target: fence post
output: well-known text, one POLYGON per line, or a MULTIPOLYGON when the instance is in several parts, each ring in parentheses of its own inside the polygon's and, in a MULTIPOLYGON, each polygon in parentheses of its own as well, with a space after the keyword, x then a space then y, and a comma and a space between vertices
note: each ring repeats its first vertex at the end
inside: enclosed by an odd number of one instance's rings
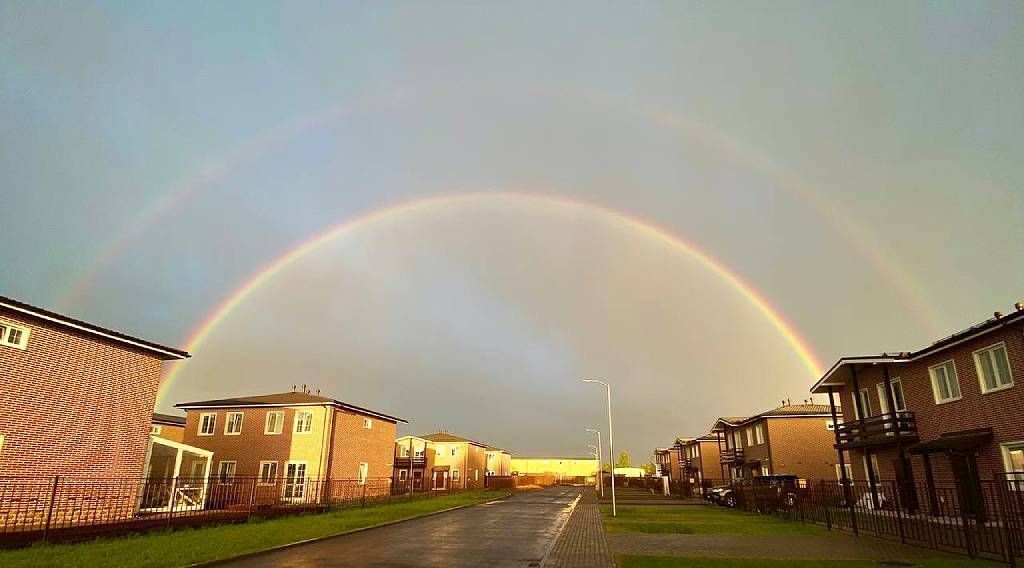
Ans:
POLYGON ((903 488, 899 481, 894 481, 892 486, 895 490, 894 495, 895 506, 901 543, 906 545, 905 530, 902 512, 903 505, 902 492, 903 488))
POLYGON ((363 490, 361 500, 361 507, 365 509, 366 500, 366 496, 368 481, 364 481, 363 486, 363 490))
POLYGON ((257 484, 258 479, 254 476, 251 481, 250 493, 247 512, 246 523, 250 522, 252 514, 254 507, 257 484))
POLYGON ((1013 568, 1016 568, 1016 552, 1013 538, 1014 536, 1010 527, 1011 515, 1007 493, 1008 489, 1009 479, 1000 480, 998 474, 994 482, 998 496, 999 508, 1000 514, 997 523, 1001 524, 1003 529, 1000 534, 1004 540, 1004 554, 1006 562, 1013 568))
POLYGON ((168 512, 166 527, 169 528, 171 527, 173 515, 175 504, 175 497, 177 477, 173 477, 171 482, 170 499, 170 504, 168 512))
POLYGON ((965 540, 968 556, 973 559, 976 555, 970 529, 970 517, 964 502, 965 493, 963 492, 969 490, 963 487, 959 487, 962 484, 958 484, 958 498, 961 512, 961 520, 963 528, 965 540))
POLYGON ((43 542, 46 542, 51 524, 52 518, 60 475, 54 476, 53 481, 46 520, 43 533, 43 542))
MULTIPOLYGON (((853 497, 853 490, 852 481, 848 481, 848 484, 843 485, 849 490, 844 492, 844 500, 846 500, 849 510, 852 529, 855 535, 859 536, 859 530, 856 513, 855 501, 853 497)), ((844 483, 841 480, 840 483, 844 483)))
MULTIPOLYGON (((830 531, 832 530, 831 509, 830 498, 829 500, 827 497, 821 500, 824 507, 825 517, 827 529, 830 531)), ((823 494, 826 487, 824 479, 820 483, 821 488, 823 494)))

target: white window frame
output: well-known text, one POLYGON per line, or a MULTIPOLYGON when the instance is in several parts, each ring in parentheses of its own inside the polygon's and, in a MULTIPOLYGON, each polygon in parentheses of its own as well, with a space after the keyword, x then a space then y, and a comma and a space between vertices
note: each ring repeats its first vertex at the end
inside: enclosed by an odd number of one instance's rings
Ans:
POLYGON ((406 481, 408 478, 408 470, 404 469, 400 469, 399 472, 399 481, 406 481))
POLYGON ((258 479, 258 483, 261 485, 271 485, 276 484, 278 477, 279 462, 271 460, 262 460, 259 462, 258 479), (268 480, 264 475, 264 467, 267 465, 273 465, 273 474, 268 480))
POLYGON ((372 429, 373 422, 372 419, 363 417, 363 428, 368 430, 372 429))
POLYGON ((474 469, 474 482, 479 481, 479 471, 478 469, 474 469))
POLYGON ((962 399, 962 390, 960 386, 955 360, 950 359, 928 367, 928 371, 932 388, 934 400, 936 404, 943 404, 956 401, 962 399), (937 370, 946 367, 947 365, 951 366, 953 371, 952 378, 946 373, 946 380, 951 382, 946 382, 947 390, 952 394, 951 384, 955 384, 958 396, 946 398, 940 398, 940 390, 938 384, 938 380, 937 370))
POLYGON ((234 411, 225 412, 226 420, 225 418, 224 433, 225 436, 237 436, 241 434, 242 430, 242 424, 244 421, 244 412, 234 411), (230 428, 233 422, 232 418, 236 416, 240 417, 238 423, 238 431, 231 431, 230 428))
POLYGON ((217 477, 217 482, 223 484, 233 483, 237 470, 237 462, 233 460, 222 460, 218 462, 217 477), (225 476, 224 470, 226 465, 231 465, 231 471, 230 475, 225 476))
POLYGON ((761 474, 762 476, 766 476, 770 475, 770 469, 768 465, 761 464, 761 474))
POLYGON ((297 410, 295 414, 293 432, 295 434, 308 434, 312 433, 313 412, 308 410, 297 410), (307 424, 307 429, 299 430, 300 424, 307 424), (303 416, 309 416, 308 422, 299 419, 303 416))
MULTIPOLYGON (((853 472, 851 463, 845 463, 841 465, 843 465, 847 475, 847 480, 853 480, 853 472)), ((841 481, 842 479, 840 465, 839 463, 834 464, 834 468, 837 480, 841 481)))
POLYGON ((907 409, 905 393, 902 388, 901 378, 890 378, 890 382, 892 393, 893 403, 897 402, 897 398, 903 398, 903 408, 898 408, 893 411, 889 410, 888 398, 885 391, 885 382, 880 382, 876 384, 876 389, 880 405, 880 410, 882 415, 893 413, 907 412, 907 409), (900 397, 896 397, 896 389, 899 387, 900 397))
POLYGON ((752 426, 745 428, 746 442, 746 446, 749 447, 755 445, 753 427, 752 426))
POLYGON ((461 471, 457 468, 452 468, 450 473, 450 477, 451 481, 455 482, 460 481, 461 471))
POLYGON ((201 413, 199 419, 197 435, 200 436, 213 436, 216 432, 216 422, 217 412, 209 412, 207 413, 201 413), (204 427, 207 417, 212 417, 209 423, 210 427, 208 432, 204 431, 204 427))
POLYGON ((451 456, 453 457, 457 457, 458 453, 458 446, 454 444, 451 448, 451 456))
POLYGON ((270 411, 266 413, 265 422, 265 426, 264 435, 279 435, 283 433, 284 411, 270 411), (277 417, 276 424, 276 431, 272 430, 270 427, 271 416, 277 417))
MULTIPOLYGON (((875 473, 877 473, 876 481, 879 481, 881 479, 879 463, 877 454, 871 454, 871 465, 873 466, 875 473)), ((865 478, 866 482, 871 480, 871 470, 869 469, 867 456, 862 456, 862 459, 866 477, 865 478)))
POLYGON ((306 496, 309 486, 309 469, 308 462, 304 460, 290 460, 285 463, 285 468, 282 477, 281 489, 283 498, 290 501, 302 501, 306 496), (302 466, 302 474, 301 483, 289 483, 288 478, 288 467, 293 464, 297 470, 302 466), (287 495, 290 488, 292 495, 287 495), (297 486, 300 490, 296 491, 297 486))
POLYGON ((162 429, 161 425, 151 425, 151 435, 155 435, 159 436, 161 434, 162 430, 162 429))
POLYGON ((755 438, 758 445, 764 444, 766 440, 764 430, 764 423, 759 423, 754 426, 755 438))
POLYGON ((0 336, 0 345, 26 351, 30 333, 30 328, 4 320, 0 320, 0 327, 4 328, 0 336), (10 330, 15 330, 20 332, 20 337, 18 342, 9 342, 10 330))
POLYGON ((1012 369, 1012 364, 1009 359, 1009 351, 1006 346, 1005 342, 1000 342, 978 350, 972 353, 982 394, 986 394, 1003 390, 1013 387, 1014 383, 1012 369), (993 364, 993 370, 996 374, 997 386, 993 388, 987 388, 984 378, 980 355, 997 349, 1001 347, 1007 358, 1007 368, 1009 382, 1004 384, 999 384, 999 371, 998 366, 993 364))
MULTIPOLYGON (((1000 451, 1003 462, 1003 466, 1004 470, 1007 474, 1007 479, 1016 482, 1009 485, 1018 492, 1024 490, 1024 472, 1016 471, 1011 472, 1011 467, 1010 452, 1019 449, 1024 451, 1024 440, 1013 442, 1008 442, 1000 444, 1000 451)), ((0 442, 2 442, 2 437, 0 437, 0 442)))
POLYGON ((369 464, 366 462, 360 462, 358 469, 358 485, 365 485, 367 482, 369 470, 369 464))
POLYGON ((870 395, 870 391, 868 387, 865 387, 854 393, 854 396, 861 397, 857 400, 854 401, 854 408, 855 418, 859 420, 873 416, 873 412, 871 406, 870 395), (866 408, 867 416, 861 416, 859 406, 856 402, 861 402, 866 408), (861 393, 863 393, 862 398, 861 393))

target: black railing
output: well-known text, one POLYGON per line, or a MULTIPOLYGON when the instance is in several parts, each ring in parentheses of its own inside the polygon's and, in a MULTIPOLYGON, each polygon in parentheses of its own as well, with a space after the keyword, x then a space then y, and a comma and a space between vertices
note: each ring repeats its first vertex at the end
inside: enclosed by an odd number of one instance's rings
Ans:
POLYGON ((290 514, 325 511, 452 494, 455 490, 448 484, 442 489, 385 478, 353 479, 315 479, 281 476, 271 480, 240 476, 199 478, 150 479, 128 478, 86 478, 57 476, 36 478, 16 477, 0 477, 0 547, 21 546, 40 541, 70 541, 157 529, 218 523, 246 522, 252 517, 272 517, 290 514))
POLYGON ((744 462, 744 448, 730 448, 728 449, 723 449, 720 454, 720 463, 725 464, 735 464, 744 462))
POLYGON ((819 524, 830 529, 896 540, 902 543, 1015 564, 1024 552, 1024 475, 1009 474, 996 479, 966 484, 951 482, 928 484, 920 480, 914 482, 878 481, 873 485, 865 481, 843 483, 832 480, 782 480, 773 477, 736 480, 705 480, 709 487, 726 487, 727 491, 707 491, 706 495, 710 500, 745 511, 776 515, 789 520, 819 524))
POLYGON ((906 410, 901 412, 883 414, 840 424, 836 428, 837 448, 851 448, 891 444, 897 441, 913 442, 918 440, 918 435, 915 414, 906 410))

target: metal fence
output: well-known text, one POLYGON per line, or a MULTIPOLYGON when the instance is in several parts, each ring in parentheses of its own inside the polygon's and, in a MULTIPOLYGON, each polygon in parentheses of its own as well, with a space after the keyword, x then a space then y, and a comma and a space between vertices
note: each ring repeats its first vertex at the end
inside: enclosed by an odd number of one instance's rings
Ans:
POLYGON ((245 522, 255 516, 266 517, 367 506, 404 500, 426 499, 461 491, 450 487, 441 490, 419 487, 385 478, 353 479, 329 479, 281 478, 266 480, 247 476, 161 479, 57 477, 0 477, 0 547, 21 546, 40 541, 68 541, 157 529, 218 523, 245 522))
POLYGON ((724 481, 708 480, 703 486, 729 487, 721 503, 746 511, 773 515, 790 520, 823 525, 832 530, 838 530, 896 540, 903 543, 1000 561, 1016 566, 1024 552, 1024 483, 1013 476, 969 484, 945 483, 901 482, 893 480, 842 483, 834 480, 782 482, 773 478, 724 481))

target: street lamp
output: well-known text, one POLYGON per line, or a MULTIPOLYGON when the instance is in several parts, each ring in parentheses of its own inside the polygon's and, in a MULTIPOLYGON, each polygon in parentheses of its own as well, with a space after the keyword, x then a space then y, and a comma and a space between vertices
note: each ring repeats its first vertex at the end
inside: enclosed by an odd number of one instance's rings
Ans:
POLYGON ((597 475, 598 479, 598 488, 602 499, 604 497, 603 482, 603 459, 601 447, 602 444, 601 439, 601 432, 595 429, 587 428, 586 431, 598 434, 597 435, 598 456, 597 457, 599 464, 597 475))
POLYGON ((613 433, 612 420, 610 386, 606 383, 600 380, 588 379, 583 379, 582 382, 587 383, 595 383, 604 386, 606 393, 607 403, 609 438, 609 449, 610 461, 612 461, 611 471, 612 477, 611 491, 612 503, 613 517, 617 516, 614 479, 614 464, 613 433))

